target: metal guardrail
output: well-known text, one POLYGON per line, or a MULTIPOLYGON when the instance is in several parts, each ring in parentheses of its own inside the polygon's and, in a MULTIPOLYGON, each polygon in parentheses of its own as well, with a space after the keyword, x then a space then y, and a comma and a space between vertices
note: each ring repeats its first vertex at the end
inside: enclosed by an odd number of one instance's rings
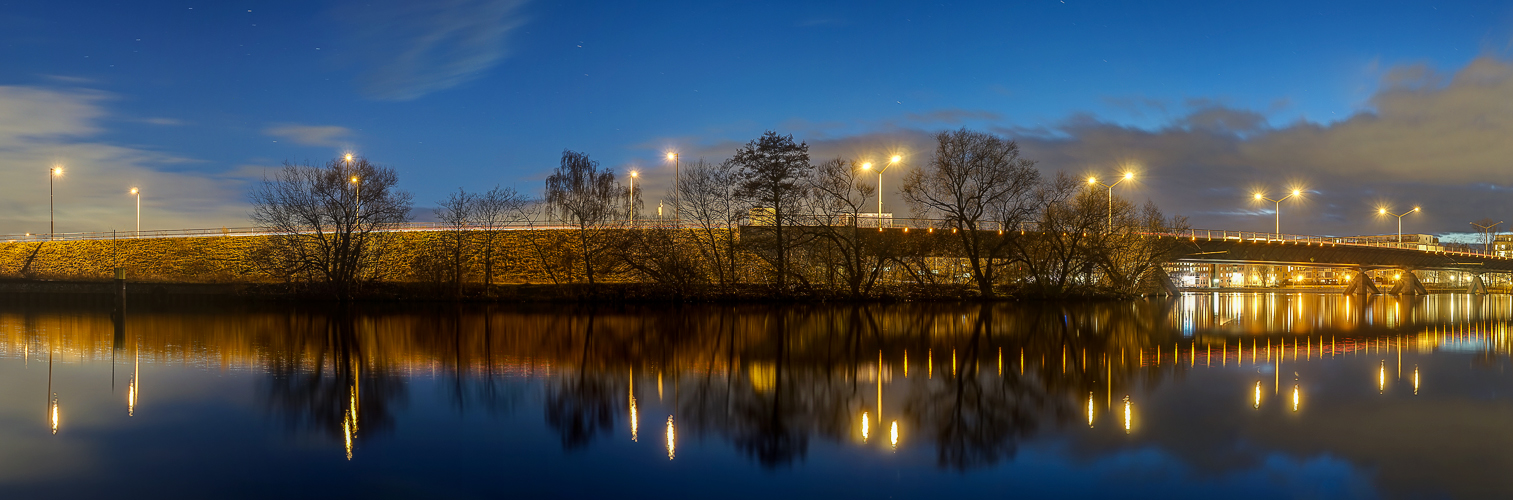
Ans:
POLYGON ((1318 245, 1388 248, 1395 248, 1439 255, 1448 255, 1495 259, 1506 259, 1510 258, 1488 253, 1471 251, 1445 250, 1431 250, 1419 248, 1421 244, 1414 242, 1404 242, 1382 241, 1382 236, 1362 237, 1339 237, 1217 230, 1191 229, 1178 231, 1161 233, 1144 233, 1153 235, 1172 236, 1181 238, 1266 243, 1318 245))
MULTIPOLYGON (((1139 234, 1195 239, 1266 243, 1394 248, 1444 255, 1497 259, 1511 258, 1481 252, 1420 249, 1417 242, 1398 243, 1381 241, 1382 237, 1342 237, 1202 229, 1187 229, 1173 232, 1143 232, 1139 234)), ((224 227, 203 229, 179 229, 136 231, 87 232, 43 234, 0 235, 0 242, 78 241, 147 238, 174 238, 254 236, 272 234, 262 228, 252 227, 224 227)), ((953 221, 942 219, 877 217, 860 214, 855 219, 856 227, 886 229, 952 229, 958 226, 953 221)), ((606 222, 600 227, 618 229, 696 229, 705 227, 690 222, 667 219, 637 219, 606 222)), ((387 231, 400 232, 457 230, 457 226, 439 222, 410 222, 396 225, 387 231)), ((574 225, 557 222, 542 223, 520 223, 497 226, 493 229, 509 231, 577 229, 574 225)), ((834 216, 799 216, 795 222, 813 225, 852 225, 852 215, 834 216)), ((1002 231, 1010 228, 991 222, 979 225, 979 231, 1002 231)), ((752 224, 744 217, 733 226, 715 225, 715 228, 728 229, 752 224)), ((1011 229, 1022 233, 1036 231, 1028 226, 1011 229)), ((466 225, 463 230, 484 230, 482 225, 466 225)))

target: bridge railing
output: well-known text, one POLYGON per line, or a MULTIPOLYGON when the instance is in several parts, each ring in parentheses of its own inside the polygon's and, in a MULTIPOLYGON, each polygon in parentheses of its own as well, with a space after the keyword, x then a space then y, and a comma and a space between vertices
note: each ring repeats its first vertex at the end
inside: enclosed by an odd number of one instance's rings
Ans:
POLYGON ((1195 228, 1158 234, 1183 238, 1214 240, 1227 240, 1239 242, 1252 242, 1310 244, 1339 246, 1339 245, 1382 248, 1397 248, 1441 255, 1462 256, 1480 258, 1507 259, 1492 253, 1472 251, 1433 249, 1424 249, 1422 244, 1415 241, 1406 242, 1386 241, 1380 236, 1341 237, 1218 230, 1196 229, 1195 228))
MULTIPOLYGON (((1244 242, 1397 248, 1444 255, 1504 259, 1508 258, 1488 253, 1469 251, 1424 249, 1416 242, 1383 241, 1382 237, 1344 237, 1204 229, 1184 229, 1170 232, 1149 232, 1144 234, 1196 239, 1244 242)), ((82 232, 46 234, 22 234, 0 235, 0 242, 74 241, 143 238, 171 238, 252 236, 270 234, 264 227, 222 227, 218 228, 82 232)), ((863 213, 827 216, 807 215, 792 217, 789 224, 845 226, 855 223, 857 227, 926 230, 949 230, 960 225, 951 220, 920 218, 899 218, 863 213)), ((610 221, 598 227, 628 229, 692 229, 703 227, 690 220, 679 221, 666 217, 610 221)), ((573 229, 577 226, 557 221, 524 222, 495 226, 497 230, 550 230, 573 229)), ((392 226, 389 230, 398 232, 454 230, 456 226, 440 222, 411 222, 392 226)), ((1034 232, 1038 229, 1032 223, 1009 227, 989 221, 979 224, 979 230, 1034 232)), ((742 217, 734 226, 717 225, 713 227, 727 229, 749 225, 760 226, 772 224, 760 216, 742 217)), ((465 225, 462 230, 484 230, 484 225, 465 225)))

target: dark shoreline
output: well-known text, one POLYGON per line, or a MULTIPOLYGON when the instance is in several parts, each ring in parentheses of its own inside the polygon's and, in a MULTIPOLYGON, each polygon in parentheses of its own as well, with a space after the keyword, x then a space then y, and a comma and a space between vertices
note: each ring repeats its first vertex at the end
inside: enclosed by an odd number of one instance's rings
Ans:
MULTIPOLYGON (((513 284, 495 285, 489 290, 478 284, 465 285, 461 294, 453 285, 422 283, 380 283, 370 285, 351 299, 355 302, 372 303, 397 302, 438 303, 720 303, 763 304, 808 303, 874 303, 982 301, 973 285, 948 285, 897 287, 878 287, 872 294, 860 298, 841 293, 796 293, 778 296, 770 287, 754 285, 719 291, 711 287, 690 291, 680 291, 661 286, 637 283, 579 284, 513 284)), ((127 281, 124 288, 127 300, 151 300, 236 302, 339 302, 332 294, 306 284, 142 282, 127 281)), ((62 298, 112 300, 118 291, 117 283, 111 280, 56 280, 0 278, 0 300, 54 300, 62 298)), ((1007 293, 988 301, 1009 302, 1038 300, 1099 302, 1133 300, 1140 296, 1097 295, 1093 294, 1052 297, 1029 297, 1007 293)))

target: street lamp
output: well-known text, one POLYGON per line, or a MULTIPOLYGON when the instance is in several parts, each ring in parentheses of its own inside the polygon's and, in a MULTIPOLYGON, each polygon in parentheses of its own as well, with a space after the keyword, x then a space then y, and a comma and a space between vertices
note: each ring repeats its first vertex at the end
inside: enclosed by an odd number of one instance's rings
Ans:
POLYGON ((355 200, 358 222, 360 222, 361 197, 361 189, 360 178, 356 176, 351 176, 349 182, 355 186, 355 200))
POLYGON ((1401 247, 1402 239, 1401 241, 1402 229, 1402 217, 1420 211, 1420 206, 1401 214, 1397 214, 1390 212, 1385 208, 1378 208, 1378 215, 1388 215, 1396 217, 1398 220, 1398 225, 1397 246, 1401 247))
POLYGON ((1108 232, 1112 233, 1112 191, 1113 187, 1127 180, 1131 180, 1135 177, 1133 172, 1127 172, 1119 179, 1111 184, 1105 184, 1098 182, 1096 176, 1091 176, 1087 179, 1089 186, 1101 186, 1108 188, 1108 232))
POLYGON ((136 228, 135 237, 140 238, 141 204, 141 195, 139 189, 133 186, 130 190, 130 194, 135 195, 136 199, 136 228))
POLYGON ((1274 212, 1275 216, 1275 221, 1274 234, 1280 234, 1279 224, 1280 208, 1280 203, 1290 198, 1301 196, 1301 190, 1295 189, 1289 194, 1279 199, 1272 199, 1265 197, 1263 193, 1254 193, 1254 199, 1258 201, 1264 200, 1272 202, 1276 204, 1274 212))
MULTIPOLYGON (((895 164, 901 161, 901 155, 894 155, 889 158, 888 164, 882 167, 877 170, 878 182, 877 181, 878 201, 878 216, 879 228, 882 223, 883 203, 883 194, 882 173, 895 164)), ((864 170, 871 170, 873 164, 870 162, 864 162, 861 167, 864 170)))
POLYGON ((1496 236, 1495 227, 1503 223, 1503 221, 1499 221, 1489 225, 1482 225, 1472 221, 1470 224, 1482 230, 1484 237, 1484 246, 1483 253, 1488 254, 1492 254, 1490 247, 1496 236))
POLYGON ((55 192, 54 187, 55 179, 63 174, 63 165, 55 165, 50 170, 50 200, 49 207, 50 225, 49 240, 54 240, 55 228, 54 208, 55 192))
POLYGON ((638 171, 631 171, 629 174, 630 179, 629 184, 629 207, 628 211, 630 221, 634 226, 635 216, 634 182, 638 175, 638 171))
POLYGON ((352 163, 354 156, 350 152, 344 155, 346 171, 349 176, 349 183, 355 185, 355 203, 356 213, 355 217, 360 220, 360 211, 361 207, 360 200, 360 178, 352 174, 352 163))
POLYGON ((675 224, 681 229, 681 223, 680 182, 681 178, 680 171, 680 154, 674 150, 667 153, 667 159, 675 162, 675 184, 674 188, 675 202, 675 224))

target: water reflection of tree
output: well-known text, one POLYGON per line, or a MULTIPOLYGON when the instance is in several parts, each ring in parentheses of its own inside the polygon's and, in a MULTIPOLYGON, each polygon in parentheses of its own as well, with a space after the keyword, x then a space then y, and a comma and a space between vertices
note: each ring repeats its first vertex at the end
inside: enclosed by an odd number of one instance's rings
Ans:
MULTIPOLYGON (((584 448, 602 432, 607 433, 612 429, 619 411, 619 391, 615 375, 606 370, 602 363, 590 358, 600 340, 596 335, 595 326, 596 315, 590 311, 581 321, 583 325, 583 339, 578 367, 572 374, 560 378, 553 387, 548 390, 545 403, 546 421, 560 435, 563 449, 571 450, 584 448)), ((581 320, 574 316, 571 322, 577 324, 581 320)))
POLYGON ((265 379, 261 392, 270 411, 282 417, 291 430, 311 429, 341 441, 352 441, 393 431, 395 406, 402 404, 407 392, 404 378, 393 372, 383 360, 369 360, 369 342, 353 312, 343 308, 324 314, 290 314, 281 347, 271 354, 268 364, 270 376, 265 379))
POLYGON ((1043 406, 1054 399, 1046 393, 1047 388, 1034 377, 1025 377, 1012 373, 1001 376, 981 373, 982 353, 993 330, 993 306, 983 305, 978 313, 970 336, 962 346, 964 355, 953 371, 944 373, 938 378, 915 379, 904 407, 920 428, 935 440, 938 463, 942 466, 962 470, 976 466, 991 464, 1014 454, 1018 439, 1034 431, 1039 425, 1043 406))

